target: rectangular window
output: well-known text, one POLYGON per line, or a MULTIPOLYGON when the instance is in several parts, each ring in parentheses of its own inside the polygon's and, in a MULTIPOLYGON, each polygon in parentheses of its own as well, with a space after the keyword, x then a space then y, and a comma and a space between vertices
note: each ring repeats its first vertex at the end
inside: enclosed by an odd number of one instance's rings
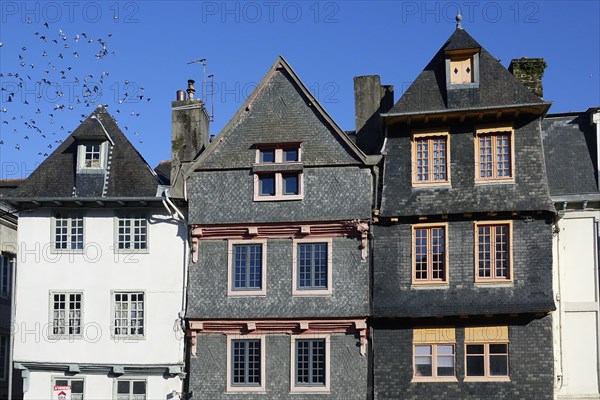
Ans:
POLYGON ((10 255, 7 253, 0 253, 0 297, 7 299, 11 297, 11 272, 13 268, 16 258, 14 255, 10 255))
POLYGON ((82 214, 77 213, 57 212, 54 216, 54 250, 67 251, 82 251, 84 246, 84 220, 82 214))
POLYGON ((257 145, 256 160, 254 176, 254 201, 300 200, 303 196, 303 176, 301 160, 301 149, 299 143, 284 143, 280 144, 257 145))
POLYGON ((321 238, 319 239, 297 239, 293 241, 293 287, 292 294, 295 296, 307 296, 332 295, 332 238, 321 238))
POLYGON ((448 282, 447 275, 447 247, 446 234, 447 224, 424 224, 413 226, 413 284, 444 284, 448 282))
POLYGON ((266 295, 266 267, 267 257, 266 250, 267 241, 263 239, 257 240, 228 240, 228 296, 262 296, 266 295))
POLYGON ((469 327, 465 328, 465 381, 509 381, 509 359, 508 326, 498 326, 496 327, 469 327))
POLYGON ((456 337, 455 328, 421 328, 417 329, 413 329, 413 381, 456 381, 455 360, 455 351, 456 337))
POLYGON ((71 400, 84 400, 84 379, 67 379, 55 378, 53 381, 53 386, 71 386, 71 400))
POLYGON ((260 196, 275 196, 276 192, 275 183, 275 174, 258 174, 259 182, 259 190, 260 196))
POLYGON ((101 166, 100 159, 101 161, 100 154, 100 143, 90 144, 84 145, 85 151, 85 155, 84 168, 100 168, 101 166))
POLYGON ((480 283, 491 282, 506 282, 512 280, 512 221, 500 221, 492 223, 475 223, 475 260, 476 270, 475 281, 480 283))
POLYGON ((449 183, 449 137, 447 133, 422 133, 418 134, 413 134, 412 177, 413 185, 436 185, 449 183))
POLYGON ((117 252, 146 252, 148 249, 148 242, 147 219, 145 213, 135 212, 126 212, 118 214, 116 221, 117 226, 116 230, 116 244, 115 248, 117 252))
POLYGON ((79 292, 72 293, 68 292, 51 292, 51 337, 58 338, 64 337, 81 336, 82 331, 83 294, 79 292))
POLYGON ((291 392, 314 392, 327 393, 330 389, 330 365, 329 361, 330 357, 330 339, 329 335, 317 335, 313 334, 306 338, 301 336, 292 337, 292 385, 291 392))
POLYGON ((241 386, 260 386, 261 380, 261 342, 258 338, 251 340, 232 340, 231 345, 232 349, 231 372, 231 381, 232 385, 241 386))
POLYGON ((241 336, 227 336, 227 392, 264 392, 265 388, 265 358, 264 335, 245 335, 241 336))
POLYGON ((8 368, 9 342, 10 336, 8 335, 0 334, 0 381, 6 381, 8 377, 8 368))
POLYGON ((126 379, 119 379, 116 383, 116 400, 146 400, 146 380, 126 379))
POLYGON ((514 176, 513 129, 509 127, 500 128, 480 129, 476 130, 476 146, 477 156, 476 181, 514 181, 514 176))
POLYGON ((113 333, 114 337, 143 337, 145 333, 144 328, 144 317, 145 309, 144 302, 145 296, 143 292, 113 292, 113 333))
POLYGON ((234 274, 233 290, 260 290, 262 287, 262 244, 248 244, 244 245, 240 244, 233 245, 234 253, 234 274))

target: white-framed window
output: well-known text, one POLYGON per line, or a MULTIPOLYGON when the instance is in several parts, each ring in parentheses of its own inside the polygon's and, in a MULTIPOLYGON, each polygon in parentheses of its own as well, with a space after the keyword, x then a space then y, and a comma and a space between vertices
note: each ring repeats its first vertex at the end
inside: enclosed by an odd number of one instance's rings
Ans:
POLYGON ((120 378, 115 380, 114 391, 114 400, 147 400, 147 383, 146 379, 124 379, 120 378))
POLYGON ((301 160, 301 147, 299 143, 293 143, 291 144, 279 144, 257 145, 255 165, 253 169, 254 175, 254 201, 298 200, 303 198, 303 172, 301 160))
POLYGON ((247 335, 239 336, 227 336, 227 392, 265 392, 265 335, 247 335))
POLYGON ((83 318, 83 293, 80 291, 50 291, 50 324, 49 333, 50 337, 57 339, 80 337, 82 336, 83 318))
POLYGON ((263 239, 259 240, 228 240, 228 296, 262 296, 266 295, 266 277, 267 255, 267 241, 263 239))
POLYGON ((332 246, 332 238, 311 238, 307 239, 293 239, 293 257, 292 296, 327 296, 332 294, 333 283, 332 246))
POLYGON ((0 297, 6 299, 10 298, 11 294, 11 272, 13 268, 17 258, 13 255, 8 253, 0 253, 0 297))
POLYGON ((84 248, 84 218, 81 212, 58 211, 54 213, 53 222, 53 226, 52 247, 54 251, 61 252, 82 252, 84 248))
POLYGON ((8 377, 8 361, 10 337, 10 335, 0 334, 0 381, 6 381, 8 377))
POLYGON ((71 386, 71 400, 84 400, 84 389, 85 383, 83 378, 72 378, 54 377, 52 385, 55 386, 71 386))
POLYGON ((113 311, 111 332, 113 337, 118 338, 143 338, 145 335, 145 293, 142 291, 112 291, 112 307, 113 311))
POLYGON ((330 335, 320 334, 311 334, 307 335, 301 335, 291 336, 291 358, 292 362, 291 369, 291 392, 312 392, 329 393, 330 389, 330 335))
POLYGON ((148 252, 148 228, 147 217, 144 212, 137 211, 117 212, 115 223, 115 243, 114 248, 116 253, 127 253, 136 252, 144 253, 148 252))
POLYGON ((78 144, 78 163, 77 161, 78 172, 89 173, 100 172, 106 168, 107 160, 108 141, 101 142, 99 141, 91 141, 89 142, 83 142, 78 144))

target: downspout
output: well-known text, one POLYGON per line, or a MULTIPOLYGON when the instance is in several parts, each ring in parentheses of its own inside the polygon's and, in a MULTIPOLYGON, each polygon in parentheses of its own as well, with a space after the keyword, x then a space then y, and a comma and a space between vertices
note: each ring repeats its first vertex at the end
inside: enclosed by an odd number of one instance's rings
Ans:
POLYGON ((11 264, 10 268, 11 272, 11 296, 10 329, 9 344, 10 342, 9 360, 8 367, 9 365, 8 376, 8 400, 12 400, 13 382, 13 372, 14 370, 13 365, 14 353, 15 325, 16 293, 16 262, 17 258, 16 255, 11 264))
POLYGON ((561 269, 560 246, 560 229, 558 222, 560 216, 558 213, 555 218, 556 234, 556 275, 557 289, 556 298, 555 298, 558 304, 557 315, 558 321, 557 321, 559 333, 558 336, 559 358, 559 365, 560 371, 557 371, 556 378, 559 382, 559 387, 554 389, 557 394, 562 388, 564 384, 564 377, 563 373, 564 369, 563 362, 563 311, 561 295, 561 269))
POLYGON ((594 244, 595 248, 594 255, 595 288, 596 289, 595 298, 597 306, 596 312, 597 318, 597 329, 596 333, 597 341, 597 382, 599 386, 598 391, 600 394, 600 309, 597 307, 600 303, 600 292, 599 281, 600 273, 599 269, 600 247, 600 219, 596 217, 594 219, 594 235, 595 239, 594 244))

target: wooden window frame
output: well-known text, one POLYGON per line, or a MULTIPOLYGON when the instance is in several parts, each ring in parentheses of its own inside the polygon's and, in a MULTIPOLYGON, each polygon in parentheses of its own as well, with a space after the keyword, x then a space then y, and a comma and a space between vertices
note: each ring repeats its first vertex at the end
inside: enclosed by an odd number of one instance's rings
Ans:
POLYGON ((330 341, 331 339, 329 334, 322 334, 310 333, 312 334, 291 335, 291 352, 290 357, 291 361, 290 372, 291 393, 330 393, 331 364, 330 345, 330 341), (297 368, 297 349, 296 342, 299 340, 307 340, 311 341, 318 340, 323 340, 325 343, 325 385, 307 384, 299 384, 296 382, 297 368))
POLYGON ((146 212, 137 210, 120 211, 115 214, 114 221, 114 241, 113 250, 115 254, 145 254, 149 253, 149 245, 150 227, 151 225, 148 220, 148 216, 146 212), (143 226, 138 227, 134 226, 136 221, 144 222, 145 233, 143 234, 144 240, 135 241, 135 235, 143 236, 141 233, 136 233, 136 229, 141 228, 143 226), (121 222, 123 222, 122 228, 129 228, 130 232, 126 234, 123 234, 124 240, 119 240, 120 233, 119 232, 121 222), (135 248, 136 245, 143 245, 143 248, 135 248), (130 247, 120 248, 121 245, 130 247), (129 237, 129 239, 125 239, 125 237, 129 237))
POLYGON ((412 286, 447 286, 449 282, 448 232, 448 223, 426 223, 424 224, 416 224, 412 225, 412 251, 411 255, 412 271, 412 286), (444 279, 433 279, 432 276, 433 266, 432 259, 428 256, 427 263, 427 267, 428 279, 416 279, 416 231, 419 229, 427 229, 427 252, 428 254, 432 252, 432 240, 430 232, 435 228, 442 228, 444 231, 444 279))
POLYGON ((450 153, 450 134, 446 131, 420 131, 413 133, 411 138, 412 148, 411 162, 412 166, 411 171, 412 183, 413 187, 442 186, 451 186, 451 173, 450 168, 451 164, 450 153), (433 149, 431 148, 432 140, 441 137, 445 138, 445 157, 446 179, 429 179, 429 177, 433 177, 434 173, 430 171, 427 175, 429 180, 423 181, 418 181, 418 172, 417 157, 418 151, 417 147, 420 140, 427 139, 429 148, 428 153, 428 166, 432 171, 434 166, 433 149))
POLYGON ((0 298, 7 299, 11 299, 12 287, 12 276, 14 268, 16 261, 16 255, 9 253, 0 252, 0 298))
MULTIPOLYGON (((513 225, 512 220, 501 220, 497 221, 474 221, 474 255, 475 259, 474 270, 475 283, 480 284, 488 284, 509 283, 513 283, 513 225), (496 277, 496 268, 491 264, 491 275, 489 278, 479 276, 479 227, 494 227, 507 226, 508 230, 508 248, 507 252, 508 260, 508 277, 496 277)), ((490 240, 490 251, 495 248, 495 233, 490 240)), ((495 254, 491 259, 491 263, 496 259, 495 254)))
POLYGON ((412 382, 457 382, 456 372, 457 374, 456 357, 456 329, 453 327, 447 327, 445 328, 417 328, 413 329, 412 363, 413 373, 412 382), (437 376, 437 346, 453 346, 453 360, 454 376, 437 376), (432 360, 432 376, 420 376, 416 375, 416 346, 432 346, 431 354, 432 360))
POLYGON ((264 393, 266 390, 266 360, 265 335, 249 334, 251 335, 227 335, 227 368, 226 372, 227 376, 226 381, 228 393, 250 392, 255 393, 264 393), (233 341, 242 341, 245 340, 259 340, 260 344, 260 385, 240 384, 234 384, 232 379, 233 369, 233 341))
MULTIPOLYGON (((510 381, 510 361, 509 357, 510 353, 510 347, 508 342, 501 341, 495 342, 465 342, 464 355, 465 374, 464 381, 467 382, 481 382, 496 381, 505 382, 510 381), (468 376, 467 362, 469 355, 466 347, 470 345, 484 345, 484 352, 483 356, 484 360, 484 376, 468 376), (506 361, 507 375, 500 375, 494 376, 490 374, 490 345, 506 345, 507 352, 501 354, 506 354, 506 361)), ((499 352, 494 354, 500 354, 499 352)))
POLYGON ((267 239, 248 239, 246 240, 228 240, 228 259, 227 272, 228 270, 227 279, 227 291, 228 297, 249 296, 266 296, 266 288, 267 282, 266 278, 267 274, 267 239), (234 264, 235 260, 234 247, 236 245, 261 245, 262 249, 261 270, 261 289, 234 289, 234 264))
POLYGON ((501 183, 503 182, 510 183, 515 183, 515 157, 514 134, 514 130, 512 126, 501 125, 501 126, 480 127, 475 129, 475 183, 501 183), (510 164, 510 177, 498 176, 497 155, 495 143, 495 138, 502 134, 506 134, 509 136, 508 140, 510 148, 509 150, 510 164), (480 154, 481 138, 485 136, 492 136, 492 177, 481 177, 481 169, 480 154))

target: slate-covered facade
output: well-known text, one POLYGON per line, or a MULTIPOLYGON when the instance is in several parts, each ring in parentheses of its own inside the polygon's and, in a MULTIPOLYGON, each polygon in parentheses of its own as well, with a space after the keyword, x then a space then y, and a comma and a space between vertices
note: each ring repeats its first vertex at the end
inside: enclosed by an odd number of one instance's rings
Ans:
POLYGON ((380 158, 365 156, 346 136, 321 107, 284 59, 279 57, 253 92, 223 130, 188 170, 186 177, 193 251, 189 274, 187 319, 189 331, 189 391, 200 398, 301 398, 313 396, 335 399, 365 399, 369 391, 368 372, 367 319, 369 315, 370 251, 367 247, 374 183, 372 167, 380 158))
POLYGON ((540 399, 553 397, 553 352, 551 312, 554 308, 552 277, 552 223, 555 210, 549 195, 542 144, 541 119, 551 105, 534 94, 508 71, 459 25, 456 30, 393 107, 381 115, 386 134, 382 150, 383 158, 381 199, 375 212, 373 264, 373 382, 375 399, 507 398, 540 399))
POLYGON ((583 112, 576 112, 547 115, 542 122, 543 138, 547 175, 551 198, 557 210, 553 240, 554 286, 557 308, 553 318, 555 365, 555 399, 585 399, 600 398, 600 371, 598 364, 600 357, 598 342, 600 337, 599 316, 599 282, 598 278, 600 205, 600 196, 598 174, 598 156, 600 147, 600 109, 596 107, 583 112))
POLYGON ((19 212, 19 227, 17 236, 19 267, 17 271, 14 332, 14 374, 23 380, 14 398, 33 399, 55 398, 60 391, 70 392, 72 399, 137 399, 162 398, 181 392, 184 365, 183 295, 187 229, 183 219, 175 213, 176 201, 169 199, 165 190, 167 182, 162 182, 135 149, 103 106, 98 106, 28 178, 1 200, 19 212))

